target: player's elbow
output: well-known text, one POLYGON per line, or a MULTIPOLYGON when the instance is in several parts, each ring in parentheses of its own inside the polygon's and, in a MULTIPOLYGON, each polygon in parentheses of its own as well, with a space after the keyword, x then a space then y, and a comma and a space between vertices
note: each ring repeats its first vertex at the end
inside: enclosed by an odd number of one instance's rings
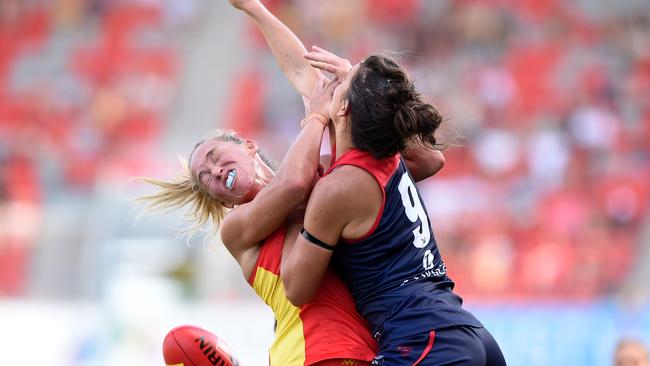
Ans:
POLYGON ((413 177, 417 181, 421 181, 434 175, 444 167, 445 163, 445 159, 442 153, 436 150, 429 150, 418 155, 412 154, 406 159, 406 163, 413 177))
POLYGON ((299 291, 286 289, 286 296, 289 301, 295 306, 297 307, 301 307, 307 304, 311 299, 310 297, 306 296, 302 293, 299 291))
POLYGON ((313 187, 313 176, 303 175, 305 176, 298 176, 290 177, 284 180, 283 185, 289 199, 294 200, 297 202, 301 203, 305 201, 309 195, 310 192, 313 187))
POLYGON ((296 307, 301 307, 305 305, 311 301, 313 297, 312 293, 300 287, 298 283, 289 276, 282 276, 282 279, 287 299, 296 307))
POLYGON ((435 151, 433 155, 430 160, 432 176, 433 175, 435 174, 443 168, 446 162, 444 155, 439 151, 435 151))

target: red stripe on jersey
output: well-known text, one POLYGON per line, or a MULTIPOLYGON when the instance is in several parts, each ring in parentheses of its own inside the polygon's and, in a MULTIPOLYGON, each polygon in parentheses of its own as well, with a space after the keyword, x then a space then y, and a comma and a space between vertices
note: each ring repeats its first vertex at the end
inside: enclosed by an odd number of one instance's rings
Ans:
POLYGON ((429 336, 429 340, 427 345, 425 349, 418 360, 413 364, 413 366, 417 366, 422 360, 424 360, 431 350, 434 344, 435 338, 436 333, 435 330, 431 330, 429 336))
POLYGON ((268 271, 278 275, 280 274, 281 260, 287 226, 286 222, 285 222, 262 242, 258 257, 255 266, 255 268, 252 272, 247 282, 252 286, 254 283, 258 267, 262 267, 268 271))

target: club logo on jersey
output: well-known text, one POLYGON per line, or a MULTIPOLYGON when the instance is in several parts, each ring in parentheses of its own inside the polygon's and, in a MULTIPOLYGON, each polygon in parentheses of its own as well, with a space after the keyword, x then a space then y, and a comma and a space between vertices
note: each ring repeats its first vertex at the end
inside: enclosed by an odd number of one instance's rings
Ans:
POLYGON ((442 262, 438 267, 432 270, 428 270, 420 273, 410 278, 403 281, 401 285, 402 286, 410 282, 411 282, 431 277, 441 277, 445 276, 447 272, 446 265, 442 262))

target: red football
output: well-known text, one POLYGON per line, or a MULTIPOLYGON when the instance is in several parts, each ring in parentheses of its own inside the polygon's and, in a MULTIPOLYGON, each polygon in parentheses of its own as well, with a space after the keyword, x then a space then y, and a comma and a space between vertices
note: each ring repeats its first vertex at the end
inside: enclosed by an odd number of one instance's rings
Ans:
POLYGON ((171 330, 166 336, 163 343, 163 355, 166 365, 171 366, 238 366, 238 362, 233 355, 229 347, 220 338, 208 331, 198 327, 189 325, 182 325, 171 330))

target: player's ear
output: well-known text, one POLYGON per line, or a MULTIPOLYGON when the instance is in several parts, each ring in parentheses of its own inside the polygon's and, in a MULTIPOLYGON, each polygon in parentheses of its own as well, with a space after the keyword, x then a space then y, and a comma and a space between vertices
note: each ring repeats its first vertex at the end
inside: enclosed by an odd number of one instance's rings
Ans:
POLYGON ((342 117, 348 114, 349 112, 349 103, 347 99, 342 99, 344 100, 341 100, 337 113, 338 118, 339 117, 342 117))
POLYGON ((247 150, 252 154, 250 155, 255 155, 258 151, 258 145, 254 140, 250 139, 246 139, 245 142, 245 143, 247 150))

